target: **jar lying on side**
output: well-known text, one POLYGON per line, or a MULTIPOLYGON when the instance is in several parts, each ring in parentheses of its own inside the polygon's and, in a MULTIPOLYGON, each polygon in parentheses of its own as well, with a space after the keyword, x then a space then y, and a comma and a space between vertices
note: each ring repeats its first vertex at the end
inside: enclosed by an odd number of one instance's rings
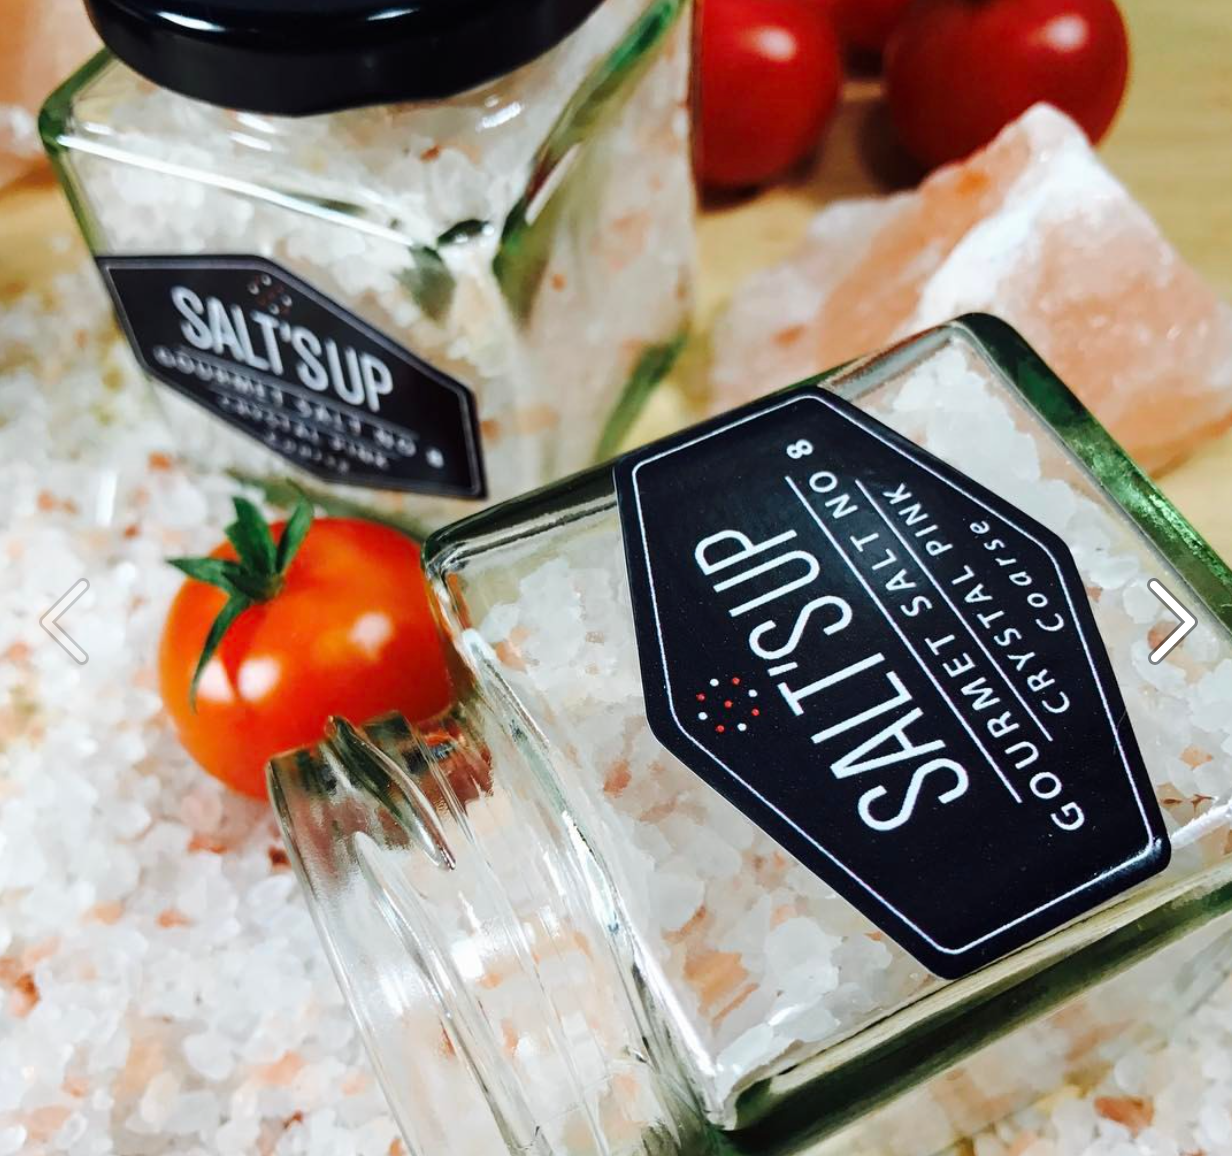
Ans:
POLYGON ((358 730, 339 720, 324 745, 274 761, 271 791, 324 939, 414 1153, 793 1153, 828 1135, 911 1155, 939 1149, 1076 1075, 1090 1081, 1130 1042, 1158 1036, 1224 977, 1232 957, 1229 809, 1232 792, 1232 574, 1019 338, 993 318, 967 317, 829 377, 798 386, 435 535, 424 556, 459 663, 457 707, 425 729, 391 718, 358 730), (1184 634, 1169 599, 1196 620, 1184 634))
POLYGON ((90 0, 91 15, 109 48, 49 98, 42 133, 138 359, 154 381, 188 453, 259 482, 319 481, 414 525, 439 524, 607 457, 683 341, 693 292, 693 206, 687 107, 690 48, 689 0, 490 0, 462 5, 444 0, 398 8, 337 0, 292 17, 279 6, 250 2, 90 0))

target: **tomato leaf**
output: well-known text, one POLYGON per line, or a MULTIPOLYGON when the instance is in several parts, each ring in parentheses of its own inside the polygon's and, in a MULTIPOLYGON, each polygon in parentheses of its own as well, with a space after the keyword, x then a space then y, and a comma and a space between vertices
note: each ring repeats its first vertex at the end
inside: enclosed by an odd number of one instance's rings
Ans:
POLYGON ((205 669, 214 655, 226 633, 242 613, 254 604, 253 600, 241 595, 237 594, 230 596, 213 623, 207 636, 199 659, 193 674, 189 690, 189 702, 191 710, 196 711, 198 686, 205 669))
POLYGON ((176 558, 168 559, 168 563, 181 571, 191 578, 212 585, 229 590, 231 585, 229 570, 234 564, 222 559, 207 558, 176 558))
POLYGON ((278 577, 269 577, 254 573, 242 565, 227 561, 226 565, 225 578, 222 587, 229 594, 243 596, 255 602, 264 601, 274 596, 279 587, 278 577))
POLYGON ((246 498, 234 497, 236 520, 224 530, 227 537, 234 547, 241 562, 257 574, 273 577, 277 572, 275 544, 267 522, 255 505, 246 498))
POLYGON ((229 560, 208 558, 180 558, 168 559, 169 563, 191 578, 220 588, 228 594, 246 597, 253 601, 260 601, 270 596, 270 579, 261 575, 255 575, 241 564, 229 560))
POLYGON ((235 519, 224 531, 239 560, 212 557, 168 559, 169 563, 191 579, 217 587, 226 593, 227 599, 209 631, 190 683, 189 704, 195 712, 198 685, 204 671, 231 626, 245 610, 276 597, 281 588, 286 570, 307 537, 314 520, 313 504, 301 494, 277 544, 263 515, 251 501, 241 497, 234 497, 235 519))
POLYGON ((305 497, 300 496, 291 515, 286 524, 277 548, 275 571, 278 575, 283 575, 308 534, 314 518, 313 506, 305 497))

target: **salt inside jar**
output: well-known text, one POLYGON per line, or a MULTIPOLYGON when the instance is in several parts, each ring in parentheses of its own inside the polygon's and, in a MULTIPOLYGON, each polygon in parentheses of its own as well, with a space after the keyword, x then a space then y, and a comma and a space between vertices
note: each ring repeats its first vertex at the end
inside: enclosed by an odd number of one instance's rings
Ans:
POLYGON ((249 0, 155 4, 90 0, 90 14, 109 48, 52 95, 43 111, 42 133, 138 360, 154 382, 187 454, 269 487, 289 480, 378 507, 415 528, 439 524, 607 457, 680 346, 692 301, 692 195, 686 98, 690 53, 689 0, 489 0, 464 5, 443 0, 397 8, 356 0, 292 8, 249 0))
POLYGON ((453 712, 420 729, 391 718, 358 730, 339 720, 323 746, 274 761, 271 792, 325 941, 412 1152, 799 1152, 821 1139, 906 1153, 936 1150, 1168 1028, 1228 972, 1232 893, 1228 823, 1232 775, 1232 574, 1019 338, 993 319, 970 316, 816 382, 810 382, 437 534, 424 555, 465 687, 453 712), (1170 648, 1177 621, 1149 585, 1154 579, 1190 610, 1197 624, 1170 648), (763 666, 714 642, 729 617, 763 666), (653 501, 652 472, 682 450, 689 457, 653 501), (928 517, 893 504, 909 478, 928 517), (957 623, 962 638, 911 626, 912 617, 957 623), (872 674, 884 681, 847 699, 830 696, 872 674), (1014 623, 1034 649, 994 640, 1014 623), (707 618, 696 590, 726 598, 707 618), (886 674, 895 636, 899 694, 886 674))

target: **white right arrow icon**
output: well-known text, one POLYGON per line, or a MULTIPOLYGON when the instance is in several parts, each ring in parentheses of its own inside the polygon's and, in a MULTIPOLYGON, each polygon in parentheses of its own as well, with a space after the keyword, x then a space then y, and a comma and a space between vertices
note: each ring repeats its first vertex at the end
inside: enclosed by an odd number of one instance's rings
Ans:
POLYGON ((1153 578, 1148 580, 1148 588, 1181 621, 1170 635, 1149 654, 1150 663, 1157 664, 1164 660, 1171 651, 1190 633, 1197 623, 1196 617, 1183 605, 1157 580, 1153 578))

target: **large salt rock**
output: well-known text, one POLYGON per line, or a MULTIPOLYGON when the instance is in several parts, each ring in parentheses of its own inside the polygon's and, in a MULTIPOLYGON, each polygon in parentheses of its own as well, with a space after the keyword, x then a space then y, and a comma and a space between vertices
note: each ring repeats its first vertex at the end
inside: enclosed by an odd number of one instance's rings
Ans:
POLYGON ((99 42, 90 25, 81 0, 0 0, 0 181, 0 187, 44 160, 36 125, 37 110, 50 91, 99 48, 99 42))
POLYGON ((1145 212, 1098 161, 1081 129, 1053 108, 1038 104, 1005 130, 989 147, 964 163, 939 170, 914 191, 885 198, 838 202, 816 216, 804 246, 792 260, 749 279, 715 327, 712 379, 717 409, 724 409, 966 312, 995 313, 1018 329, 1117 438, 1149 469, 1159 469, 1184 456, 1195 444, 1232 423, 1232 310, 1180 259, 1145 212))

